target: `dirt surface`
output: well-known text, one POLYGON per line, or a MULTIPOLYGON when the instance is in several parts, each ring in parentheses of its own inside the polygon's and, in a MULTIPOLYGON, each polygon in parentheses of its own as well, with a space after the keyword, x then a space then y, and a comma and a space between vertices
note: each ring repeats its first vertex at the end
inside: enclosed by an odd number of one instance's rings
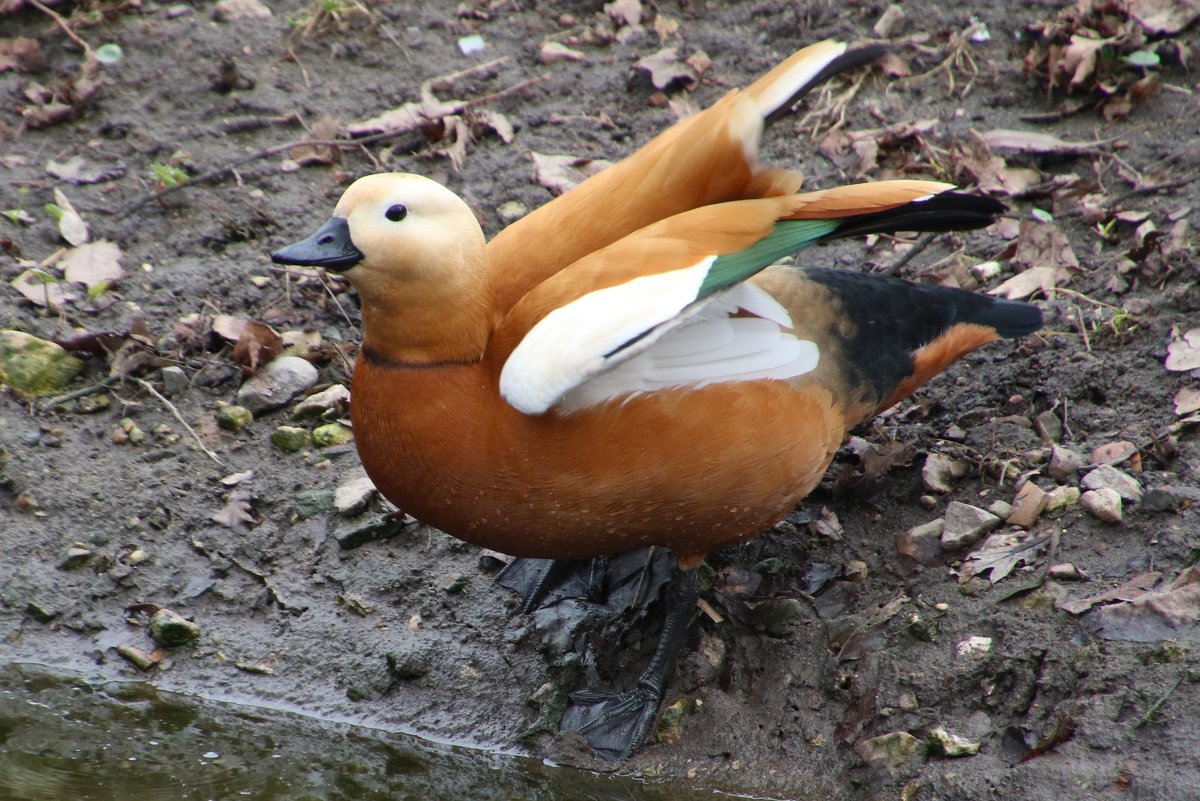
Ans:
MULTIPOLYGON (((826 37, 869 39, 885 5, 763 2, 645 6, 641 31, 596 3, 384 4, 328 3, 325 16, 294 0, 280 0, 271 17, 216 22, 212 6, 141 2, 58 7, 90 47, 117 42, 123 51, 91 96, 77 79, 86 56, 47 15, 31 7, 3 15, 4 35, 33 38, 45 64, 0 73, 0 208, 27 210, 29 225, 0 219, 0 326, 59 341, 84 331, 116 335, 67 389, 90 387, 116 371, 164 390, 159 366, 181 366, 189 386, 164 400, 130 380, 47 409, 6 392, 0 398, 0 444, 8 454, 0 503, 2 659, 42 663, 108 678, 140 676, 166 689, 317 714, 607 770, 568 736, 517 738, 586 673, 527 617, 476 549, 415 523, 351 548, 341 544, 389 511, 379 500, 355 517, 328 509, 328 494, 358 473, 352 444, 283 454, 270 441, 275 427, 294 424, 288 405, 231 434, 216 425, 218 407, 233 403, 242 375, 232 344, 211 330, 219 315, 320 335, 318 385, 347 384, 359 334, 354 297, 344 286, 273 271, 266 254, 320 225, 349 179, 384 168, 418 172, 445 182, 474 207, 489 235, 501 228, 511 200, 533 209, 553 196, 536 178, 530 152, 617 160, 676 118, 637 61, 667 45, 711 60, 691 91, 667 90, 704 106, 804 44, 826 37), (478 134, 455 171, 438 137, 453 119, 334 154, 331 163, 289 168, 287 152, 249 160, 207 182, 204 173, 277 145, 329 133, 419 98, 421 83, 498 58, 504 62, 433 89, 439 99, 483 99, 468 111, 502 113, 516 131, 506 143, 495 118, 467 118, 478 134), (8 282, 64 245, 46 204, 59 187, 93 232, 121 247, 124 276, 105 291, 52 311, 25 300, 8 282), (146 674, 117 654, 121 644, 154 651, 138 603, 170 608, 200 624, 200 640, 172 650, 146 674), (78 156, 108 177, 87 185, 49 176, 45 164, 78 156), (63 89, 67 119, 35 129, 38 120, 35 84, 63 89), (164 167, 190 172, 189 187, 118 214, 165 184, 164 167), (583 59, 541 63, 538 50, 548 38, 575 49, 583 59), (458 40, 478 33, 485 51, 464 56, 458 40), (135 444, 125 418, 145 435, 135 444)), ((712 556, 713 584, 666 702, 685 714, 619 771, 774 797, 909 798, 1191 798, 1200 784, 1195 600, 1172 592, 1173 618, 1127 601, 1074 614, 1062 606, 1157 571, 1144 585, 1162 591, 1191 565, 1200 546, 1200 443, 1171 400, 1197 379, 1163 367, 1169 340, 1200 322, 1195 245, 1196 79, 1178 63, 1196 48, 1195 28, 1125 49, 1157 51, 1162 85, 1139 94, 1123 61, 1105 103, 1087 75, 1073 95, 1047 91, 1029 30, 1058 18, 1056 3, 989 4, 974 11, 937 2, 889 32, 908 80, 875 72, 838 82, 767 133, 763 155, 775 164, 804 166, 811 187, 898 174, 1009 186, 1013 220, 966 237, 941 237, 899 271, 905 277, 973 284, 972 265, 1000 258, 979 289, 994 288, 1022 268, 1066 263, 1067 292, 1033 294, 1048 318, 1043 334, 975 353, 854 440, 811 501, 837 517, 801 516, 754 541, 712 556), (1019 478, 1045 489, 1079 485, 1079 474, 1048 475, 1052 439, 1090 459, 1096 447, 1128 440, 1138 453, 1117 466, 1153 493, 1125 506, 1123 523, 1104 524, 1075 505, 1031 523, 1032 537, 1054 536, 1002 581, 958 580, 967 551, 926 555, 924 565, 898 552, 897 535, 942 515, 952 500, 982 507, 1014 499, 1019 478), (995 162, 966 151, 970 130, 1048 133, 1088 148, 994 150, 995 162), (968 469, 941 494, 922 486, 927 453, 961 458, 968 469), (946 756, 931 746, 940 728, 980 748, 976 755, 946 756), (888 130, 855 142, 828 133, 841 114, 841 131, 888 130), (1034 208, 1054 212, 1055 223, 1027 223, 1034 208), (884 742, 913 753, 880 760, 884 742)), ((614 641, 593 638, 601 670, 617 683, 633 681, 657 634, 652 618, 614 641)), ((810 252, 808 262, 871 270, 893 264, 905 251, 888 238, 810 252)))

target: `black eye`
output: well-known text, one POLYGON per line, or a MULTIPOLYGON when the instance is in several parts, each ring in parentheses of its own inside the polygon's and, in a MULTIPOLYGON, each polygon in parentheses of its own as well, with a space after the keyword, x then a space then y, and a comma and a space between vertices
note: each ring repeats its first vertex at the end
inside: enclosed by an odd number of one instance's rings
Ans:
POLYGON ((385 215, 387 219, 394 222, 398 222, 404 219, 407 214, 407 208, 401 204, 391 205, 386 211, 385 215))

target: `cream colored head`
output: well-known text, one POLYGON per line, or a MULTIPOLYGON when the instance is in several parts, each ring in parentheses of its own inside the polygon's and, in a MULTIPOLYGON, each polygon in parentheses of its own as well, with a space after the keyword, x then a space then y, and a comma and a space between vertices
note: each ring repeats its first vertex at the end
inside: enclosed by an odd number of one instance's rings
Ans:
POLYGON ((462 199, 435 181, 414 174, 390 173, 362 177, 348 188, 336 206, 333 217, 346 219, 351 242, 362 254, 361 260, 344 272, 361 295, 365 330, 364 344, 382 356, 402 361, 479 358, 490 332, 490 302, 484 236, 473 213, 462 199))

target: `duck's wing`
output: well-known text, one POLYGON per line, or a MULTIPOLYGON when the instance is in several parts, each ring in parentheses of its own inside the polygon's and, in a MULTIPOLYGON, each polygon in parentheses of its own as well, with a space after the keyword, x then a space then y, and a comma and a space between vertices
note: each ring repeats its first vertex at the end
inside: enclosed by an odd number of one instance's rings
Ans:
POLYGON ((785 195, 797 192, 801 183, 800 173, 758 165, 757 152, 764 126, 787 113, 802 95, 832 76, 876 59, 886 49, 878 44, 850 50, 842 43, 826 41, 801 49, 744 90, 733 90, 711 107, 670 127, 636 152, 509 226, 487 245, 497 309, 503 311, 551 275, 591 253, 650 224, 696 208, 727 201, 785 195))
POLYGON ((887 230, 945 230, 986 226, 1003 207, 989 199, 953 192, 950 185, 923 181, 894 181, 855 185, 805 194, 726 203, 691 211, 656 223, 576 262, 529 292, 498 325, 487 358, 500 367, 500 391, 507 403, 534 416, 555 407, 567 412, 633 393, 714 382, 796 377, 816 368, 821 358, 820 344, 795 335, 791 312, 764 290, 744 282, 774 262, 822 240, 887 230))

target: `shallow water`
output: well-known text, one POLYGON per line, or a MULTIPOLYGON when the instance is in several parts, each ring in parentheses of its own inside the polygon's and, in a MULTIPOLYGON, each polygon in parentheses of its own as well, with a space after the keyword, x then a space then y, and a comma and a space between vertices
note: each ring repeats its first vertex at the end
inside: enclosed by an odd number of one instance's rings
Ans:
POLYGON ((316 801, 387 799, 391 801, 488 800, 655 801, 662 799, 712 798, 714 793, 672 784, 654 784, 548 766, 534 759, 435 744, 396 733, 316 719, 288 712, 244 707, 159 691, 147 682, 91 682, 39 666, 11 665, 0 667, 0 798, 16 801, 167 801, 247 798, 316 801))

